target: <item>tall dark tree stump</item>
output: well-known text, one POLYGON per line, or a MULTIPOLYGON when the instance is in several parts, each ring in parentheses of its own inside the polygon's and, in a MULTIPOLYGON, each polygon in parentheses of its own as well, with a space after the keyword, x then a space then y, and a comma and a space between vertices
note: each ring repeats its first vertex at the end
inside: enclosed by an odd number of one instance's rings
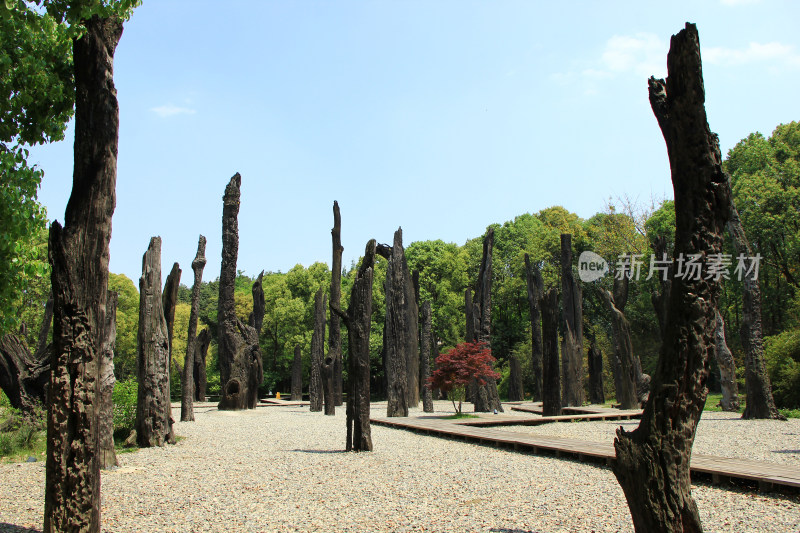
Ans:
MULTIPOLYGON (((639 427, 633 432, 618 430, 615 442, 616 456, 613 470, 627 498, 636 532, 662 531, 693 532, 703 531, 696 504, 691 495, 690 462, 696 427, 704 407, 707 393, 706 382, 715 347, 714 337, 716 304, 719 284, 712 276, 708 279, 675 276, 669 295, 662 346, 650 392, 639 427)), ((729 215, 730 194, 722 168, 718 140, 708 127, 704 104, 704 93, 698 34, 695 25, 687 23, 685 29, 672 37, 667 62, 669 76, 666 81, 649 78, 650 101, 667 146, 674 192, 676 218, 675 255, 700 254, 701 261, 722 252, 722 234, 729 215)))
POLYGON ((311 343, 311 376, 309 389, 310 401, 310 411, 315 412, 323 411, 323 403, 324 388, 322 371, 324 352, 325 320, 325 297, 323 289, 321 287, 315 295, 314 316, 314 326, 311 343))
MULTIPOLYGON (((743 278, 742 320, 740 327, 740 335, 745 354, 745 378, 746 402, 743 419, 786 419, 778 411, 775 405, 763 351, 763 336, 760 288, 753 263, 753 254, 735 205, 731 200, 730 209, 730 218, 727 223, 727 229, 738 255, 742 257, 747 270, 743 278)), ((730 191, 730 178, 726 174, 726 184, 730 191)))
POLYGON ((591 404, 603 404, 605 400, 603 373, 603 364, 602 353, 596 345, 592 342, 588 354, 589 378, 589 400, 591 404))
POLYGON ((628 283, 627 272, 623 271, 616 276, 613 285, 613 291, 599 290, 611 315, 613 348, 612 371, 615 387, 616 399, 622 409, 630 410, 638 408, 639 404, 637 393, 635 364, 629 323, 624 313, 628 295, 628 283))
POLYGON ((434 411, 433 404, 433 397, 431 387, 427 382, 431 375, 431 350, 432 328, 431 305, 429 301, 425 301, 422 305, 421 310, 421 320, 422 326, 420 346, 420 382, 422 385, 423 412, 429 413, 434 411))
POLYGON ((114 348, 116 340, 116 314, 118 295, 115 291, 108 291, 106 309, 102 348, 100 358, 99 392, 98 397, 100 406, 98 424, 99 446, 100 455, 99 460, 101 469, 108 469, 119 465, 115 451, 113 419, 113 391, 116 380, 114 374, 114 348))
POLYGON ((166 279, 162 295, 162 305, 167 326, 170 357, 170 362, 172 359, 172 343, 174 328, 175 311, 178 301, 178 293, 182 271, 176 261, 166 279))
POLYGON ((583 360, 582 289, 573 275, 572 266, 572 255, 571 234, 561 234, 561 272, 562 294, 562 312, 564 328, 564 334, 562 342, 562 369, 563 377, 562 406, 581 406, 584 402, 583 371, 583 360))
POLYGON ((735 361, 726 341, 725 330, 725 321, 717 309, 716 316, 715 339, 716 347, 715 356, 720 373, 720 381, 722 392, 722 399, 719 404, 724 411, 738 412, 739 408, 738 387, 735 374, 735 361))
POLYGON ((199 309, 199 299, 203 272, 206 262, 205 254, 206 238, 200 234, 198 241, 196 256, 191 264, 194 276, 191 298, 190 314, 187 335, 187 348, 182 375, 181 421, 194 421, 193 404, 195 393, 195 353, 197 349, 197 328, 199 309))
POLYGON ((525 253, 524 258, 526 274, 526 283, 531 329, 531 361, 533 376, 533 389, 532 391, 533 401, 542 401, 542 359, 541 316, 539 304, 544 288, 544 283, 539 268, 535 265, 531 265, 529 255, 525 253))
MULTIPOLYGON (((340 407, 343 403, 343 368, 341 340, 341 329, 339 316, 334 313, 330 316, 329 333, 329 356, 333 362, 332 376, 333 386, 334 404, 340 407)), ((342 255, 343 249, 341 242, 341 217, 338 202, 334 201, 333 207, 334 225, 331 230, 332 244, 332 257, 330 299, 330 306, 340 308, 341 294, 342 255)))
POLYGON ((540 301, 543 357, 542 361, 543 389, 542 387, 543 416, 557 416, 561 414, 561 388, 560 384, 561 376, 558 348, 558 291, 554 287, 543 293, 540 301))
POLYGON ((50 378, 51 353, 52 347, 45 346, 43 350, 35 354, 31 354, 24 339, 14 334, 7 334, 0 341, 0 387, 8 398, 11 406, 21 411, 23 416, 32 417, 36 408, 45 405, 47 388, 50 378))
POLYGON ((299 344, 295 346, 292 370, 291 393, 291 401, 302 401, 302 387, 303 383, 302 376, 302 358, 301 347, 299 344))
MULTIPOLYGON (((483 240, 483 251, 474 304, 477 308, 473 311, 477 328, 473 336, 477 342, 484 342, 491 347, 491 299, 492 277, 492 259, 494 239, 494 228, 489 228, 483 240)), ((488 376, 479 376, 485 382, 481 385, 473 381, 474 392, 473 403, 475 412, 490 412, 494 411, 503 412, 497 388, 496 380, 488 376)))
POLYGON ((209 329, 205 328, 197 335, 196 346, 194 354, 194 365, 195 401, 202 402, 206 402, 207 375, 206 377, 206 362, 208 350, 211 340, 211 335, 209 329))
POLYGON ((138 384, 136 422, 137 444, 141 447, 162 446, 166 443, 175 443, 169 393, 169 344, 167 323, 164 315, 161 288, 161 237, 153 237, 143 257, 142 274, 139 281, 140 296, 139 313, 139 323, 137 339, 137 370, 138 384))
POLYGON ((395 232, 392 248, 382 245, 375 249, 388 259, 386 279, 384 284, 386 305, 384 335, 385 371, 387 382, 387 417, 408 416, 409 404, 414 395, 408 389, 418 383, 418 338, 417 327, 411 323, 412 317, 411 307, 415 306, 414 302, 412 282, 406 261, 402 241, 402 228, 395 232), (416 377, 410 372, 416 368, 416 377), (409 360, 416 359, 416 365, 409 360))
POLYGON ((509 380, 508 397, 509 401, 520 401, 524 400, 524 395, 522 373, 520 362, 513 354, 509 359, 510 371, 509 380))
POLYGON ((256 407, 258 399, 258 388, 263 378, 263 363, 258 343, 258 333, 255 328, 244 323, 236 316, 234 295, 237 272, 238 242, 238 213, 240 205, 240 196, 241 176, 237 172, 227 184, 223 200, 222 233, 222 255, 218 303, 219 343, 218 347, 221 385, 221 399, 218 407, 222 410, 236 410, 256 407))
POLYGON ((66 208, 64 228, 55 221, 50 228, 49 253, 54 304, 53 347, 49 392, 44 522, 44 532, 69 531, 100 532, 100 480, 98 454, 98 417, 99 355, 102 343, 108 280, 109 243, 115 198, 119 113, 113 78, 113 55, 122 33, 122 21, 116 18, 101 19, 95 16, 84 22, 87 32, 73 42, 74 77, 76 89, 73 189, 66 208))
POLYGON ((340 317, 348 330, 348 381, 346 414, 347 426, 346 451, 373 451, 373 445, 371 437, 370 414, 370 338, 373 277, 376 243, 374 239, 367 243, 364 257, 352 286, 349 307, 346 314, 336 307, 331 306, 331 311, 340 317))

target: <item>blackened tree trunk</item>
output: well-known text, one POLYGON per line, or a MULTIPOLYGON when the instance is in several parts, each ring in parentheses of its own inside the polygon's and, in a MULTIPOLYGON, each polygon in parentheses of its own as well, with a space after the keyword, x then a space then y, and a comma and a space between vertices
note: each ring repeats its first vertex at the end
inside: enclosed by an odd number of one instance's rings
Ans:
POLYGON ((420 381, 422 389, 423 412, 429 413, 434 411, 432 391, 430 386, 427 382, 431 374, 431 332, 432 328, 431 305, 429 301, 425 301, 422 305, 421 310, 421 320, 422 326, 420 346, 420 381))
POLYGON ((405 285, 405 298, 408 330, 405 335, 405 340, 407 360, 408 407, 418 407, 420 398, 420 362, 419 339, 419 314, 417 290, 415 288, 413 275, 409 275, 409 271, 404 252, 402 257, 405 285))
POLYGON ((469 343, 473 343, 476 341, 475 336, 476 324, 475 326, 474 307, 471 288, 467 288, 465 291, 465 342, 469 343))
POLYGON ((207 386, 206 367, 206 361, 208 349, 211 341, 211 335, 209 329, 205 328, 197 335, 196 344, 196 348, 194 354, 194 372, 195 394, 195 401, 206 402, 206 390, 207 386))
POLYGON ((261 352, 259 339, 266 308, 262 284, 263 280, 263 270, 253 284, 251 290, 253 298, 253 310, 249 317, 249 323, 246 325, 237 320, 237 324, 246 343, 247 348, 249 366, 247 402, 247 408, 252 409, 258 405, 259 387, 263 380, 263 357, 261 352))
POLYGON ((174 328, 174 324, 175 310, 177 305, 178 293, 182 271, 176 261, 166 279, 162 295, 162 304, 164 312, 164 316, 167 325, 170 360, 172 359, 172 343, 174 328))
POLYGON ((524 258, 526 273, 526 283, 531 329, 531 345, 532 347, 531 358, 533 377, 533 389, 532 391, 533 401, 542 401, 542 359, 541 316, 539 307, 539 303, 544 289, 544 283, 539 268, 535 265, 531 266, 529 255, 525 254, 524 258))
MULTIPOLYGON (((690 469, 691 451, 697 425, 706 401, 706 381, 715 348, 714 335, 718 280, 674 277, 670 292, 665 323, 665 334, 650 393, 639 427, 633 433, 618 429, 615 442, 616 456, 613 470, 626 496, 636 531, 700 532, 702 528, 696 504, 691 495, 690 469)), ((668 77, 666 81, 649 78, 650 102, 667 145, 674 191, 676 219, 675 256, 697 254, 704 258, 721 253, 724 227, 729 214, 730 192, 726 185, 717 138, 708 127, 704 105, 704 93, 698 34, 695 25, 687 23, 685 29, 672 37, 667 61, 668 77)))
POLYGON ((116 168, 119 111, 113 79, 113 55, 122 33, 122 21, 116 18, 101 19, 95 16, 84 22, 87 32, 73 42, 74 77, 76 89, 73 189, 66 208, 64 228, 55 221, 50 227, 49 251, 54 308, 53 347, 49 393, 44 525, 45 532, 82 530, 92 533, 100 531, 100 484, 97 425, 98 361, 102 343, 108 280, 109 243, 115 200, 116 168))
POLYGON ((411 328, 409 308, 412 304, 407 298, 414 292, 408 290, 411 283, 402 243, 402 228, 395 232, 392 248, 382 246, 380 250, 388 255, 388 265, 384 288, 386 304, 385 321, 385 372, 387 380, 387 417, 408 416, 409 400, 409 384, 412 380, 409 375, 410 363, 411 328))
POLYGON ((637 394, 635 365, 629 323, 624 314, 624 308, 627 301, 628 285, 628 279, 624 271, 614 279, 614 293, 604 290, 600 291, 610 313, 611 318, 613 347, 612 371, 615 387, 616 399, 622 409, 636 409, 639 405, 637 394))
POLYGON ((605 402, 603 375, 603 366, 602 353, 593 342, 588 353, 589 379, 589 400, 591 404, 601 404, 605 402))
POLYGON ((558 353, 558 289, 552 288, 543 293, 540 301, 543 357, 542 363, 543 367, 543 387, 542 391, 543 411, 543 416, 557 416, 561 414, 561 389, 560 384, 561 376, 558 353))
MULTIPOLYGON (((477 286, 475 302, 478 308, 475 313, 480 319, 476 321, 479 326, 475 333, 476 340, 491 346, 491 299, 492 277, 492 258, 494 239, 494 228, 489 228, 483 241, 483 251, 477 286)), ((503 409, 497 389, 496 379, 485 376, 480 376, 485 382, 482 386, 475 383, 473 403, 475 412, 490 412, 494 410, 502 413, 503 409)))
MULTIPOLYGON (((343 250, 341 242, 341 217, 338 202, 334 201, 333 207, 334 225, 331 231, 332 241, 332 263, 330 297, 330 306, 340 308, 341 294, 342 256, 343 250)), ((334 313, 330 315, 329 334, 329 356, 333 361, 333 386, 334 404, 340 407, 343 403, 343 366, 341 344, 341 329, 339 316, 334 313)))
MULTIPOLYGON (((53 317, 53 296, 51 291, 45 306, 45 310, 39 334, 37 345, 35 352, 37 354, 44 354, 48 344, 48 337, 53 317)), ((47 351, 48 364, 49 366, 49 351, 47 351)))
POLYGON ((0 342, 0 387, 8 398, 11 406, 22 411, 23 416, 32 417, 36 407, 45 405, 47 387, 50 377, 51 349, 46 346, 44 350, 35 354, 31 354, 23 338, 14 334, 6 334, 0 342))
POLYGON ((219 280, 218 321, 219 326, 218 343, 221 389, 221 399, 218 407, 222 410, 237 410, 256 406, 258 390, 252 390, 254 384, 260 383, 259 369, 263 373, 263 365, 258 347, 258 336, 254 329, 245 324, 236 316, 234 295, 238 252, 238 214, 240 203, 241 176, 237 172, 227 184, 223 200, 222 233, 222 252, 221 271, 219 280))
MULTIPOLYGON (((743 286, 743 301, 740 334, 745 354, 745 378, 746 402, 743 419, 784 419, 775 406, 763 351, 763 336, 760 287, 757 279, 758 269, 754 263, 753 254, 735 205, 731 201, 730 210, 730 218, 726 226, 737 253, 747 268, 742 278, 743 286)), ((726 182, 729 189, 731 184, 728 176, 726 182)))
POLYGON ((108 469, 118 465, 115 449, 113 431, 113 400, 112 396, 115 383, 114 368, 114 348, 116 340, 116 314, 118 295, 115 291, 107 291, 107 297, 103 343, 100 357, 99 392, 99 413, 98 426, 100 455, 99 460, 101 469, 108 469))
POLYGON ((349 307, 346 314, 336 307, 331 306, 331 311, 340 317, 348 330, 348 381, 346 414, 347 426, 346 451, 373 451, 373 444, 371 438, 370 415, 370 337, 373 277, 376 243, 374 239, 367 243, 364 257, 352 286, 349 307))
POLYGON ((509 359, 510 371, 509 380, 508 397, 509 401, 520 401, 524 400, 524 395, 522 373, 520 362, 513 354, 509 359))
POLYGON ((169 395, 169 345, 167 324, 164 316, 161 289, 161 237, 153 237, 143 258, 142 275, 139 282, 140 295, 138 332, 137 339, 137 367, 138 385, 136 422, 137 442, 140 447, 162 446, 165 442, 174 443, 173 421, 171 417, 171 407, 169 395))
MULTIPOLYGON (((333 381, 333 361, 330 356, 323 358, 321 369, 321 374, 323 390, 324 410, 325 415, 335 416, 335 407, 333 381)), ((325 303, 324 298, 323 300, 323 306, 325 303)))
MULTIPOLYGON (((666 318, 667 305, 669 301, 669 295, 671 288, 673 273, 672 265, 665 272, 661 272, 659 280, 660 290, 655 292, 651 295, 651 299, 659 325, 659 330, 663 341, 666 318)), ((656 238, 653 244, 654 252, 656 259, 660 261, 667 261, 669 257, 666 238, 662 236, 656 238)))
POLYGON ((582 290, 572 272, 572 250, 570 234, 561 234, 561 263, 562 305, 564 329, 564 335, 562 343, 562 369, 563 377, 562 406, 581 406, 584 401, 582 345, 583 347, 582 314, 582 290))
POLYGON ((324 353, 325 317, 325 297, 323 289, 321 287, 315 295, 314 318, 314 326, 311 343, 311 375, 309 391, 310 397, 310 411, 315 412, 323 411, 323 396, 324 392, 323 388, 322 369, 324 353))
POLYGON ((732 354, 727 345, 725 334, 725 323, 723 318, 717 309, 716 316, 715 339, 716 348, 715 355, 720 374, 720 380, 722 392, 722 399, 720 403, 721 408, 725 411, 738 412, 739 408, 738 387, 735 374, 735 362, 732 354))
POLYGON ((263 289, 263 270, 261 272, 253 284, 251 289, 253 300, 253 309, 248 318, 248 325, 255 329, 255 330, 259 336, 263 325, 263 319, 265 315, 266 305, 263 289))
POLYGON ((292 368, 291 397, 291 401, 302 401, 302 387, 303 383, 302 376, 302 360, 301 347, 299 344, 295 346, 293 363, 292 368))
POLYGON ((195 393, 195 382, 194 378, 195 368, 195 355, 197 344, 197 328, 199 308, 199 299, 203 272, 206 262, 205 254, 206 238, 200 234, 196 255, 191 264, 194 276, 189 322, 187 336, 187 348, 182 375, 181 421, 194 421, 193 406, 193 401, 195 393))

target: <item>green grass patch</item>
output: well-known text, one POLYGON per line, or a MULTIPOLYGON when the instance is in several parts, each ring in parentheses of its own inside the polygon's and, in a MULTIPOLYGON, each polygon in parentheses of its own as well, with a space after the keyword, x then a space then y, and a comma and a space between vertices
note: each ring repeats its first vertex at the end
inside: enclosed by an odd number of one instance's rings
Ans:
POLYGON ((477 415, 466 413, 458 413, 445 417, 442 418, 445 419, 458 419, 475 418, 479 418, 479 416, 477 415))
POLYGON ((24 462, 27 458, 32 456, 39 460, 44 460, 44 453, 46 449, 46 435, 45 414, 44 410, 37 410, 32 418, 24 418, 17 409, 3 405, 0 409, 0 427, 5 428, 0 433, 0 461, 7 463, 24 462))

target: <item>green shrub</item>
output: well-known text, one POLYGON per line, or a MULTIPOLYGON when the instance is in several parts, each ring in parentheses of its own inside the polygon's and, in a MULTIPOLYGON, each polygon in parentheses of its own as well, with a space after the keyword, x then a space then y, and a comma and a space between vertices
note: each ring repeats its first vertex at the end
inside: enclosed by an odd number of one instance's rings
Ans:
POLYGON ((800 408, 800 328, 785 331, 777 335, 765 338, 764 352, 774 397, 777 407, 781 408, 794 409, 800 408))
POLYGON ((134 429, 136 420, 136 410, 138 387, 138 382, 134 379, 129 379, 124 381, 120 381, 115 384, 112 395, 114 406, 113 416, 114 434, 115 438, 122 439, 127 438, 128 434, 134 429))

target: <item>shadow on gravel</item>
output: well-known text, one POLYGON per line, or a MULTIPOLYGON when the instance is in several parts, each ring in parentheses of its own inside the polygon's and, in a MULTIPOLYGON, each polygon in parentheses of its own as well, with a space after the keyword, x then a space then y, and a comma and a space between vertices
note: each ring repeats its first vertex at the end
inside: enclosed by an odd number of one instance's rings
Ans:
POLYGON ((530 530, 517 529, 499 528, 492 528, 488 530, 492 533, 537 533, 537 532, 530 530))
POLYGON ((42 533, 42 531, 38 529, 27 528, 3 522, 0 522, 0 533, 42 533))
POLYGON ((782 450, 772 450, 773 453, 792 454, 800 454, 800 449, 786 449, 782 450))
POLYGON ((290 451, 295 452, 310 453, 317 454, 342 454, 351 453, 344 450, 315 450, 299 449, 295 449, 290 451))

